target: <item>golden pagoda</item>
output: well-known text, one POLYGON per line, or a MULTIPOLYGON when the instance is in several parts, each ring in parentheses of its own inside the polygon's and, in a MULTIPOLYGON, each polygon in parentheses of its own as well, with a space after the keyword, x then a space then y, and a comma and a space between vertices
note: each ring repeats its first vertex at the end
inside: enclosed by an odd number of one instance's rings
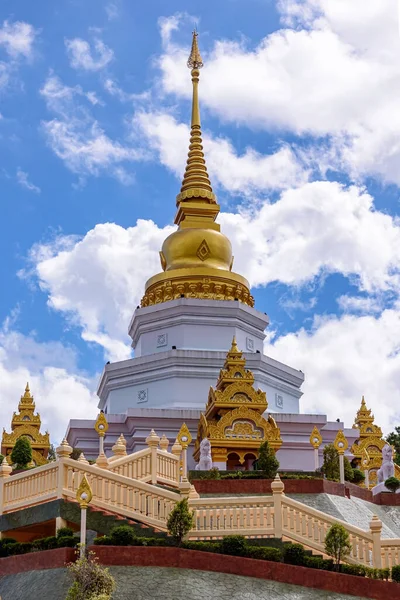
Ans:
MULTIPOLYGON (((353 428, 359 429, 360 433, 359 438, 351 447, 351 452, 357 462, 358 468, 364 470, 362 463, 362 459, 366 452, 369 459, 369 487, 372 488, 377 484, 377 472, 382 464, 382 449, 388 443, 383 438, 383 434, 381 428, 374 423, 374 416, 367 407, 363 395, 360 408, 357 412, 353 428)), ((395 464, 395 476, 400 479, 400 467, 395 464)))
POLYGON ((1 446, 1 452, 7 459, 10 463, 10 456, 16 442, 20 437, 24 437, 28 438, 31 444, 33 462, 38 466, 48 463, 47 458, 50 448, 50 444, 49 433, 40 434, 41 419, 39 414, 34 415, 35 407, 34 399, 30 392, 29 384, 27 382, 24 395, 22 395, 18 407, 18 413, 14 412, 11 424, 12 433, 8 433, 3 428, 3 432, 1 446))
POLYGON ((259 447, 262 442, 267 441, 276 452, 282 444, 280 430, 271 416, 266 419, 263 415, 268 406, 266 393, 254 387, 254 374, 246 368, 246 361, 238 347, 234 336, 231 348, 227 354, 224 367, 220 372, 216 388, 210 388, 206 409, 200 418, 194 453, 195 460, 199 460, 200 443, 206 436, 210 442, 213 463, 226 463, 228 469, 243 468, 250 469, 253 462, 258 456, 259 447))
POLYGON ((254 300, 250 293, 249 284, 245 278, 232 272, 233 260, 231 243, 227 237, 220 232, 220 226, 215 222, 220 209, 209 178, 203 151, 198 91, 199 77, 203 62, 199 51, 196 32, 194 32, 191 51, 187 64, 190 69, 193 89, 192 104, 191 131, 188 158, 180 192, 176 199, 177 211, 174 222, 179 228, 164 241, 160 255, 163 272, 152 277, 146 283, 144 295, 141 302, 142 307, 156 304, 183 297, 220 300, 238 300, 250 306, 254 306, 254 300))

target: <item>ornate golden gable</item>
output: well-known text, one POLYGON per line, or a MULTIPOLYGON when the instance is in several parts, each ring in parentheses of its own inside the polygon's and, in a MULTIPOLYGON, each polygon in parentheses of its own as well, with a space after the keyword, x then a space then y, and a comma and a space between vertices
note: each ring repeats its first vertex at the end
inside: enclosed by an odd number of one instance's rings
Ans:
MULTIPOLYGON (((369 480, 370 488, 374 487, 377 483, 377 472, 382 464, 382 450, 387 442, 383 438, 383 434, 381 428, 374 423, 374 416, 371 410, 367 408, 363 395, 360 408, 357 412, 353 428, 359 429, 359 439, 352 445, 351 452, 356 460, 360 469, 363 470, 362 459, 365 451, 369 457, 369 480)), ((400 467, 395 464, 395 476, 400 479, 400 467)))
POLYGON ((18 439, 23 436, 29 439, 32 449, 33 461, 39 466, 48 463, 47 458, 50 448, 49 432, 43 434, 40 432, 41 422, 40 414, 34 414, 35 408, 35 403, 30 391, 28 382, 24 393, 21 397, 18 407, 19 413, 14 412, 11 423, 11 433, 7 433, 4 428, 3 431, 1 446, 1 453, 6 456, 8 461, 15 443, 18 439))
POLYGON ((257 458, 260 445, 266 439, 275 451, 279 449, 282 444, 280 430, 271 416, 266 419, 263 415, 268 406, 265 392, 254 388, 254 374, 246 368, 246 361, 242 353, 238 348, 234 337, 232 345, 227 355, 224 366, 219 375, 216 388, 210 388, 205 414, 202 413, 199 422, 194 454, 196 461, 199 456, 200 442, 207 436, 211 443, 213 462, 225 462, 229 455, 233 453, 239 456, 239 461, 243 463, 247 454, 257 458))

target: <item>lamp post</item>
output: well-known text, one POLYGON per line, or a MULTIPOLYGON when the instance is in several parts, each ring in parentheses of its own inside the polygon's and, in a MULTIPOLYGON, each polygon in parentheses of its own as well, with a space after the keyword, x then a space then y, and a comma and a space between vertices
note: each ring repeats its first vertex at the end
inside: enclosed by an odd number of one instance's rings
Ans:
POLYGON ((188 428, 186 424, 183 423, 177 437, 178 441, 182 447, 182 458, 183 462, 182 479, 183 483, 187 481, 187 448, 192 441, 192 437, 188 428))
POLYGON ((310 436, 310 442, 314 449, 314 463, 315 470, 316 472, 319 468, 319 448, 322 443, 322 437, 317 427, 315 425, 310 436))
POLYGON ((95 429, 99 436, 99 455, 96 461, 96 465, 102 468, 108 468, 108 461, 106 456, 104 452, 104 438, 109 426, 107 420, 105 416, 104 411, 101 410, 96 420, 95 425, 95 429))
POLYGON ((345 484, 344 459, 344 454, 348 447, 348 440, 344 435, 343 430, 338 430, 336 437, 334 441, 334 446, 339 454, 339 459, 340 479, 340 483, 345 484))
POLYGON ((91 487, 87 479, 86 474, 84 474, 76 494, 76 498, 80 506, 81 512, 81 518, 80 541, 80 558, 85 557, 86 537, 87 509, 90 502, 91 502, 93 495, 91 487))

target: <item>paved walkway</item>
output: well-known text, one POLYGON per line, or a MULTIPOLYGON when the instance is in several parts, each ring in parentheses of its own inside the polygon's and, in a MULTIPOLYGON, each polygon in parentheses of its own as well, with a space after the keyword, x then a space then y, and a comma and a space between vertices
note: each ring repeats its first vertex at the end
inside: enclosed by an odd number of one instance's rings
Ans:
MULTIPOLYGON (((152 567, 114 567, 110 569, 119 584, 113 600, 153 600, 158 597, 167 600, 234 600, 364 600, 359 597, 327 592, 279 583, 227 574, 179 569, 152 567)), ((44 600, 64 600, 70 583, 65 569, 52 570, 24 573, 0 578, 0 595, 3 600, 24 600, 28 598, 44 600)))

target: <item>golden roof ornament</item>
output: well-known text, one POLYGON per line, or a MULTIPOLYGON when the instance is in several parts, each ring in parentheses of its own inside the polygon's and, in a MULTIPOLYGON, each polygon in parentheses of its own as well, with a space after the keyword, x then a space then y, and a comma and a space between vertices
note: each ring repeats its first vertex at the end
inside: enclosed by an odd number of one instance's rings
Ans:
POLYGON ((186 424, 187 423, 183 423, 178 434, 177 439, 178 441, 181 445, 183 449, 186 449, 192 441, 192 437, 190 432, 186 424))
POLYGON ((208 174, 203 147, 198 90, 200 70, 204 64, 198 47, 198 33, 194 31, 191 50, 187 63, 191 70, 192 88, 192 107, 189 152, 180 191, 176 198, 177 211, 174 222, 179 228, 164 241, 160 255, 161 265, 163 272, 153 276, 146 283, 145 293, 141 302, 142 308, 180 298, 192 298, 212 300, 237 301, 254 307, 254 299, 251 295, 248 281, 240 275, 232 272, 233 262, 232 247, 228 238, 220 232, 220 225, 215 222, 220 210, 208 174))
POLYGON ((84 474, 80 484, 77 490, 76 497, 77 501, 80 505, 81 509, 86 509, 90 503, 93 497, 93 493, 90 485, 87 479, 86 473, 84 474))
POLYGON ((348 441, 344 434, 343 430, 338 430, 336 437, 334 441, 334 446, 338 452, 340 454, 344 454, 348 447, 348 441))
POLYGON ((310 436, 310 442, 314 449, 318 449, 322 443, 322 437, 320 432, 316 425, 314 427, 310 436))
POLYGON ((95 429, 100 437, 104 437, 107 431, 109 426, 107 420, 105 416, 104 411, 100 411, 95 423, 95 429))

